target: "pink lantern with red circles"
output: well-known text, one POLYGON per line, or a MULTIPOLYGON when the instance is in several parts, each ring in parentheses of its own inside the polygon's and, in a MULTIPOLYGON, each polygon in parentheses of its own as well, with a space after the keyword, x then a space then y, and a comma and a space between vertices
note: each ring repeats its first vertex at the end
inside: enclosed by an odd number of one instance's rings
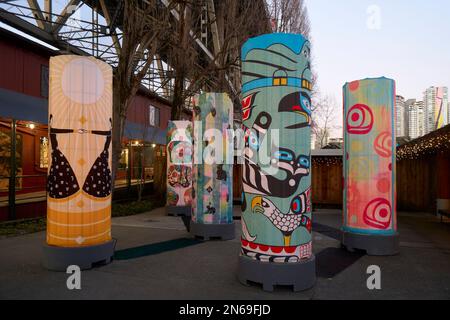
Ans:
POLYGON ((392 255, 398 253, 398 234, 397 230, 395 165, 396 161, 395 136, 395 81, 384 77, 355 81, 346 84, 343 89, 344 99, 344 186, 343 231, 342 244, 350 250, 357 249, 365 250, 369 255, 392 255))

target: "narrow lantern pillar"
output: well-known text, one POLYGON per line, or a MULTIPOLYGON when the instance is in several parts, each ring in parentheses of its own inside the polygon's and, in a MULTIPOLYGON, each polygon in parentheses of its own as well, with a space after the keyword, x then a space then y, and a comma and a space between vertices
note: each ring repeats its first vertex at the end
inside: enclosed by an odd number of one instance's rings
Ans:
POLYGON ((395 80, 384 78, 376 78, 351 82, 346 84, 343 89, 344 99, 344 139, 345 143, 344 158, 344 211, 342 244, 350 250, 357 249, 365 250, 369 255, 393 255, 398 253, 399 247, 397 228, 396 201, 396 154, 395 131, 395 80))
POLYGON ((232 188, 233 180, 233 156, 233 104, 226 93, 206 93, 198 96, 195 102, 194 113, 194 160, 193 183, 193 193, 191 231, 192 235, 208 240, 212 238, 219 238, 223 240, 230 240, 235 238, 235 226, 233 220, 233 192, 232 188))
POLYGON ((242 236, 238 275, 241 282, 245 284, 249 281, 263 284, 264 290, 272 291, 275 285, 292 285, 295 291, 301 291, 312 287, 315 282, 315 258, 312 252, 311 219, 312 208, 311 203, 311 94, 310 43, 302 35, 288 34, 268 34, 247 40, 242 49, 243 99, 242 103, 243 127, 245 134, 243 181, 242 236))
POLYGON ((191 212, 192 176, 192 123, 189 121, 169 121, 167 137, 167 215, 173 215, 190 216, 191 212))
POLYGON ((50 58, 49 113, 49 129, 50 145, 47 193, 47 243, 44 247, 44 264, 48 269, 65 271, 68 265, 76 265, 83 269, 91 268, 93 264, 110 262, 113 255, 115 242, 111 238, 111 201, 112 191, 111 168, 112 116, 112 70, 109 65, 94 58, 69 55, 63 55, 50 58))

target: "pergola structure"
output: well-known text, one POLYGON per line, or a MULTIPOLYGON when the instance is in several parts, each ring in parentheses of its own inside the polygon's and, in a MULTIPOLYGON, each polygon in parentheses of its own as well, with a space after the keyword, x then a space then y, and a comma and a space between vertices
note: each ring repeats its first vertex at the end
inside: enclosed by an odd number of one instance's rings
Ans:
MULTIPOLYGON (((64 53, 72 53, 82 55, 90 55, 103 60, 114 67, 118 65, 118 57, 120 53, 123 34, 121 30, 121 24, 124 18, 124 0, 10 0, 0 3, 0 21, 42 41, 53 46, 64 53)), ((198 30, 194 30, 190 32, 192 39, 196 43, 201 54, 200 60, 214 61, 214 56, 221 49, 221 45, 217 29, 215 8, 221 0, 198 0, 203 2, 203 10, 198 30)), ((171 66, 170 59, 164 52, 158 52, 153 58, 152 64, 142 82, 143 87, 170 102, 174 83, 174 71, 171 66)), ((225 75, 226 79, 231 91, 235 93, 239 93, 239 77, 231 75, 225 75)), ((171 14, 174 22, 180 18, 176 9, 172 9, 171 14)), ((169 6, 171 0, 160 0, 162 6, 169 6)), ((257 0, 254 5, 266 6, 264 0, 257 0)), ((142 0, 144 7, 147 0, 142 0)), ((269 21, 266 29, 270 30, 269 21)))

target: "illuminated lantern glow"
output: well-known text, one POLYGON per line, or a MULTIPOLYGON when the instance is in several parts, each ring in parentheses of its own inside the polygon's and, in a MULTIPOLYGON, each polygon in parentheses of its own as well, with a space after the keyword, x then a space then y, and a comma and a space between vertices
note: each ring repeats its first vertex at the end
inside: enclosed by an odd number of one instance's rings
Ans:
POLYGON ((398 253, 398 242, 395 187, 396 181, 395 174, 396 162, 395 137, 395 100, 395 81, 385 78, 376 78, 350 82, 343 87, 344 101, 344 141, 346 158, 344 160, 344 203, 343 244, 348 250, 359 249, 365 250, 369 255, 393 255, 398 253))
POLYGON ((190 215, 191 209, 192 195, 192 123, 189 121, 169 121, 168 127, 167 138, 167 203, 166 207, 168 215, 190 215))
POLYGON ((47 189, 47 244, 44 248, 44 263, 49 269, 64 270, 69 265, 77 265, 84 269, 91 268, 93 263, 110 262, 113 255, 115 242, 111 238, 111 200, 112 192, 111 169, 112 115, 112 70, 109 65, 94 58, 68 55, 63 55, 50 58, 49 113, 49 132, 51 147, 49 162, 47 189))
POLYGON ((233 125, 233 104, 226 93, 204 93, 194 98, 194 157, 193 180, 192 209, 190 231, 193 236, 208 240, 212 238, 219 238, 223 240, 231 240, 235 238, 235 226, 233 220, 233 156, 233 139, 232 135, 233 125))
POLYGON ((264 290, 273 291, 275 285, 293 286, 295 292, 311 288, 315 282, 315 259, 312 249, 311 158, 311 94, 310 43, 302 35, 288 34, 267 34, 248 40, 242 48, 242 75, 243 79, 242 96, 243 129, 245 133, 243 176, 242 232, 238 276, 241 283, 253 282, 262 284, 264 290), (277 131, 279 139, 274 138, 277 131))

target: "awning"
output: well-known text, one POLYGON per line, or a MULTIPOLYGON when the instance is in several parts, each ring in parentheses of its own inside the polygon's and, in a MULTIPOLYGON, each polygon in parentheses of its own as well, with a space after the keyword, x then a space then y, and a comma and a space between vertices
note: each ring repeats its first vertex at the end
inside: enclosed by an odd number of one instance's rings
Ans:
MULTIPOLYGON (((12 91, 0 88, 0 117, 26 121, 30 121, 43 124, 48 124, 48 99, 39 98, 12 91)), ((127 122, 125 126, 124 135, 127 139, 134 140, 143 140, 152 143, 166 145, 166 131, 159 128, 140 125, 135 123, 127 122)))
POLYGON ((48 120, 48 102, 46 99, 34 97, 13 91, 0 88, 0 116, 6 118, 17 119, 15 120, 31 121, 43 124, 47 124, 48 120))
POLYGON ((153 127, 144 126, 136 123, 127 122, 125 126, 124 135, 127 138, 131 140, 142 140, 148 142, 157 144, 166 145, 167 141, 166 135, 166 131, 159 128, 153 127))

